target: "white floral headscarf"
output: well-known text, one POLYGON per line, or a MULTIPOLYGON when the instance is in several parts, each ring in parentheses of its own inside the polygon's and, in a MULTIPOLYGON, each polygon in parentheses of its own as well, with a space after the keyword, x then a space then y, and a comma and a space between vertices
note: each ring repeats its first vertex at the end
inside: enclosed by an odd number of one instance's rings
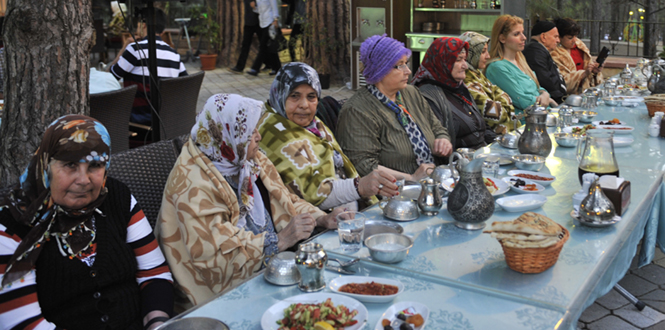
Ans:
POLYGON ((264 207, 261 198, 255 200, 253 192, 258 191, 255 181, 258 176, 260 169, 253 159, 246 159, 247 152, 251 137, 265 109, 264 103, 255 100, 234 94, 217 94, 208 99, 203 109, 197 116, 196 122, 191 132, 191 137, 198 147, 212 162, 222 175, 229 176, 238 176, 238 184, 240 216, 237 226, 243 228, 246 223, 246 215, 251 212, 253 222, 262 227, 265 223, 264 207))

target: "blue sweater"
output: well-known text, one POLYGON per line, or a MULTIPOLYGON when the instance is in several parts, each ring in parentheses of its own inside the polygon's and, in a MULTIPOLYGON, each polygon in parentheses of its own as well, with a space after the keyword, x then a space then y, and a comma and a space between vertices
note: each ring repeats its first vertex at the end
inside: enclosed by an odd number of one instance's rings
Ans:
POLYGON ((517 113, 521 113, 525 108, 534 104, 537 98, 544 89, 540 88, 531 78, 510 61, 504 59, 488 64, 485 75, 492 83, 496 85, 508 94, 511 98, 517 113))

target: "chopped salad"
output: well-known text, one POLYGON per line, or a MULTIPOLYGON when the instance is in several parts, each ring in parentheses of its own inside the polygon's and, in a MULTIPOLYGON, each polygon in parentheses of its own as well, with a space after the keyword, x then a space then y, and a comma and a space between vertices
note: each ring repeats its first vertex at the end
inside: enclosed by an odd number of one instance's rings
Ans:
POLYGON ((314 329, 315 322, 323 321, 329 324, 336 329, 341 329, 355 324, 359 321, 353 319, 359 312, 356 310, 351 311, 343 305, 335 306, 332 302, 330 297, 325 302, 314 304, 310 304, 296 303, 292 304, 284 310, 284 317, 276 322, 280 326, 279 330, 307 330, 314 329))

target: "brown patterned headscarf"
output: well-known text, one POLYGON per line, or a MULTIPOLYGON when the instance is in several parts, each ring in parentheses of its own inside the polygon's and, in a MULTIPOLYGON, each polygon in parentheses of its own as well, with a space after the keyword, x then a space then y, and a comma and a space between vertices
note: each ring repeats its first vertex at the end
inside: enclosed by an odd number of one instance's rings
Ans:
POLYGON ((22 240, 9 262, 2 283, 2 287, 22 277, 33 268, 45 241, 54 236, 70 236, 60 240, 66 249, 61 251, 73 256, 89 245, 95 237, 94 233, 71 231, 78 226, 87 222, 93 215, 96 209, 105 199, 107 192, 105 187, 106 173, 99 198, 78 211, 54 203, 51 196, 50 184, 52 180, 49 167, 52 160, 87 163, 95 161, 104 164, 107 171, 110 163, 110 135, 104 126, 93 118, 81 115, 67 115, 57 119, 47 127, 40 145, 20 178, 19 184, 8 193, 0 198, 0 209, 8 208, 18 223, 33 227, 22 240))

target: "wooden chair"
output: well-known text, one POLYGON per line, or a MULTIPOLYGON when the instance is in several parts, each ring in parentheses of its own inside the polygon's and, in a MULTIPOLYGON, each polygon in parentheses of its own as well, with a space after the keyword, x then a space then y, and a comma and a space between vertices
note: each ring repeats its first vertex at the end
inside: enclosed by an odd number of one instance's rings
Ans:
POLYGON ((163 79, 160 83, 160 93, 161 97, 160 108, 160 115, 162 122, 160 129, 161 139, 172 139, 190 132, 195 123, 197 112, 196 106, 202 81, 205 73, 202 71, 194 74, 182 77, 163 79))
POLYGON ((161 206, 163 193, 167 180, 180 152, 180 148, 176 148, 176 143, 180 144, 177 138, 173 140, 164 140, 137 148, 131 149, 120 153, 112 154, 110 161, 109 176, 119 180, 128 186, 142 208, 153 229, 161 206))
POLYGON ((134 98, 138 87, 134 85, 118 90, 109 92, 94 94, 90 95, 90 116, 100 121, 108 130, 112 140, 111 149, 112 154, 124 151, 129 149, 129 122, 134 98))

